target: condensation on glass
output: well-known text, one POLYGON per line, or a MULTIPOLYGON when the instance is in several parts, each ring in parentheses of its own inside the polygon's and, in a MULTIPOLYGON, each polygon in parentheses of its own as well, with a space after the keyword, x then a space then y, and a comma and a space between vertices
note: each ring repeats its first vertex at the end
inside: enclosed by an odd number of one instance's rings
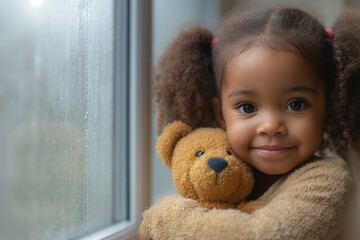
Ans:
POLYGON ((114 219, 113 212, 113 131, 114 105, 113 101, 114 69, 113 43, 114 19, 113 1, 49 0, 14 0, 12 1, 0 1, 0 167, 0 239, 65 239, 81 237, 112 224, 114 219))

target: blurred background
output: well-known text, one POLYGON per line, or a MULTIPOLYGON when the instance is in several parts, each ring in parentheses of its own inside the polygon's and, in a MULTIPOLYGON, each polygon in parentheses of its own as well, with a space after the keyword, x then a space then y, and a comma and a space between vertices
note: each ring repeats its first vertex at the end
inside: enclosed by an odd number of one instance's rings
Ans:
POLYGON ((105 0, 101 1, 81 0, 0 0, 0 201, 0 239, 136 239, 136 231, 143 209, 164 196, 175 192, 170 172, 162 163, 154 151, 158 130, 156 126, 157 111, 151 98, 151 84, 159 56, 182 27, 193 24, 201 24, 216 32, 220 19, 235 9, 247 9, 259 6, 294 6, 304 8, 315 14, 329 28, 343 8, 360 6, 360 0, 151 0, 105 0), (113 235, 127 230, 132 225, 131 235, 113 235), (138 198, 143 199, 143 205, 139 204, 138 198))

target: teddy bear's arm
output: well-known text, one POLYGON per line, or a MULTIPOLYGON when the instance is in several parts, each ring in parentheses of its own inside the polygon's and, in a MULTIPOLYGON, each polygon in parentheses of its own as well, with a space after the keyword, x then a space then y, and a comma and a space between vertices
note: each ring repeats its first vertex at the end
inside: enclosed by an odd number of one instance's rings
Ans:
POLYGON ((155 239, 305 239, 322 239, 338 233, 339 216, 345 200, 346 193, 350 186, 350 175, 342 160, 325 160, 309 164, 290 175, 279 189, 276 194, 265 206, 250 214, 235 210, 223 210, 215 209, 211 210, 199 207, 196 201, 178 196, 171 196, 163 199, 143 214, 142 228, 147 236, 155 239))

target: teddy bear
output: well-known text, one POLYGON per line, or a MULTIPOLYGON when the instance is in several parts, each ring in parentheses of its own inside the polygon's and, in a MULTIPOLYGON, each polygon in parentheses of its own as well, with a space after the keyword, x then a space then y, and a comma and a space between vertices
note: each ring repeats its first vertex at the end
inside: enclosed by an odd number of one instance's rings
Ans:
POLYGON ((180 121, 175 121, 167 126, 158 138, 156 149, 164 164, 171 169, 174 185, 179 194, 186 198, 190 198, 199 202, 200 206, 211 209, 215 208, 222 209, 233 208, 249 213, 264 205, 264 202, 257 200, 258 201, 245 202, 245 200, 252 190, 254 183, 254 178, 250 167, 243 161, 234 154, 227 139, 225 131, 219 128, 199 128, 192 130, 190 126, 180 121))

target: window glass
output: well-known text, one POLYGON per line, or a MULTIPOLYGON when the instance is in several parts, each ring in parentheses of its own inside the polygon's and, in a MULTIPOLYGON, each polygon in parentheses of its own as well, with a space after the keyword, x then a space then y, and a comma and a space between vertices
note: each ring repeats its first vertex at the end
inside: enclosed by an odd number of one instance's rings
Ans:
POLYGON ((114 2, 110 0, 94 1, 32 0, 15 0, 11 1, 0 1, 0 75, 0 187, 1 191, 0 204, 0 239, 65 239, 81 237, 111 225, 114 221, 114 128, 114 2))

